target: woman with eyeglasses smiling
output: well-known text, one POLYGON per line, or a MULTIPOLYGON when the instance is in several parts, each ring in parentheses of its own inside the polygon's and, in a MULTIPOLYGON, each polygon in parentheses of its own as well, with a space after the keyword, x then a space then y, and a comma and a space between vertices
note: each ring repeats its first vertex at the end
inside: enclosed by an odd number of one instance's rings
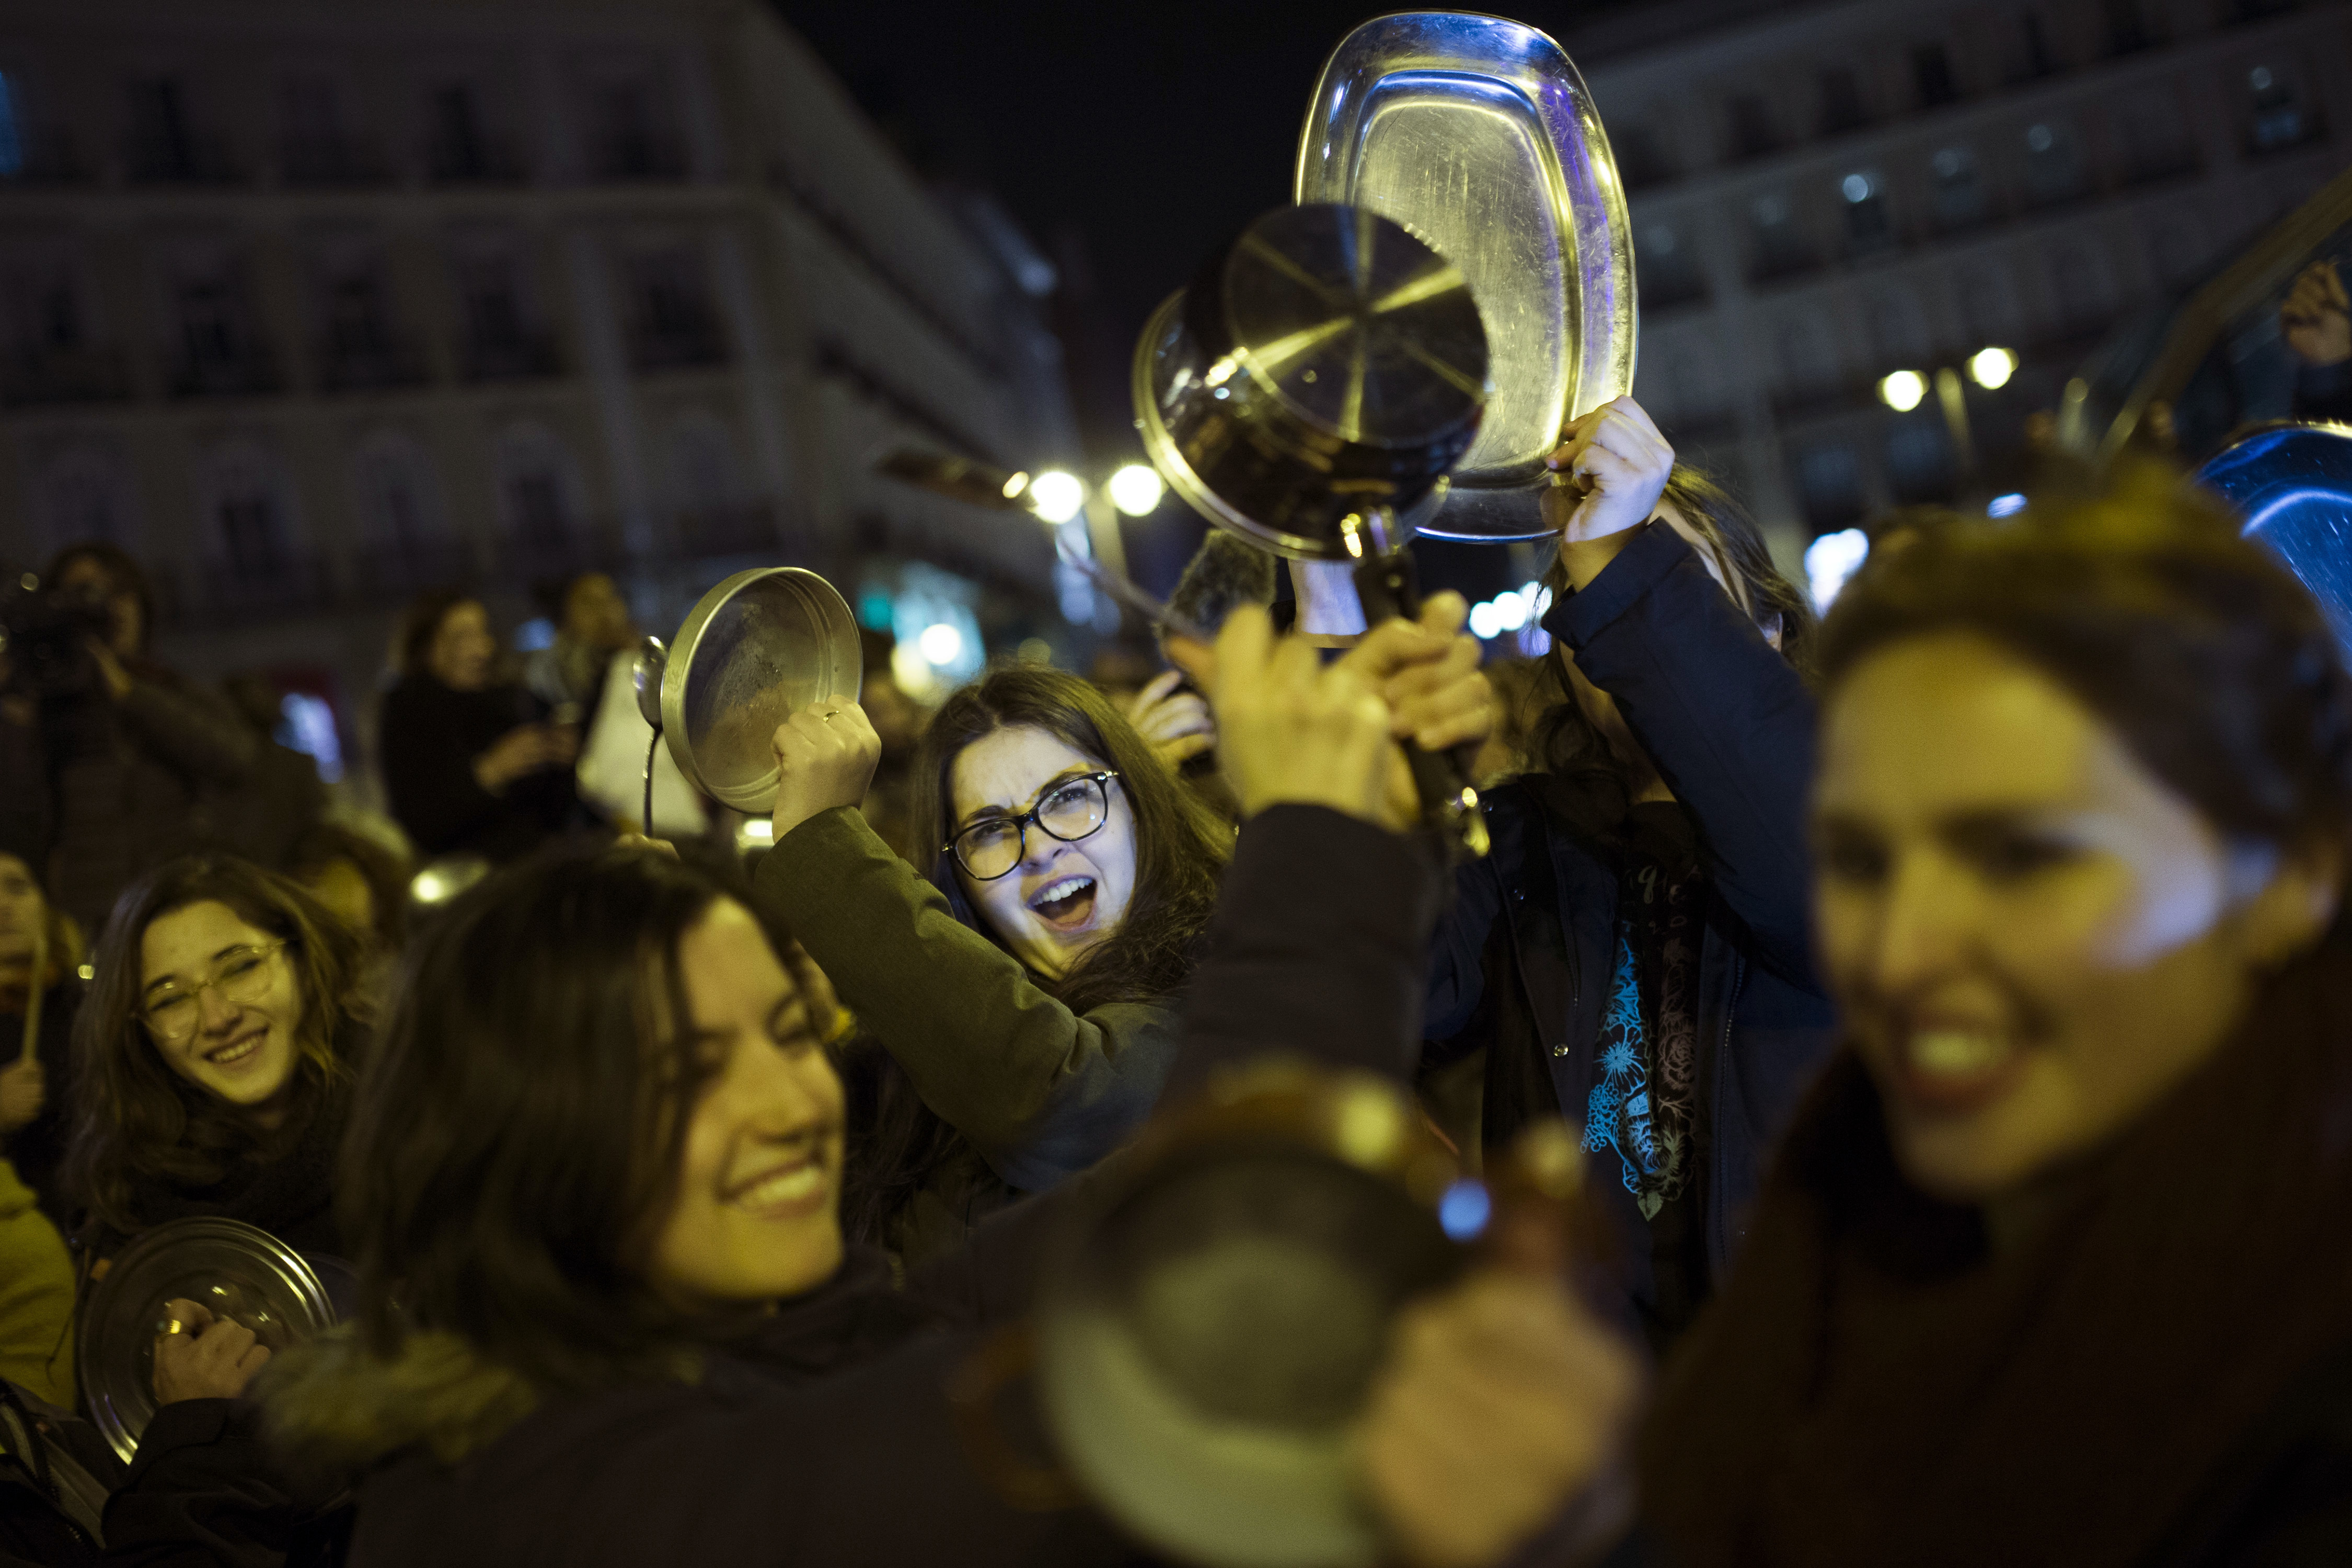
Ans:
POLYGON ((85 1258, 108 1258, 140 1230, 178 1218, 214 1215, 247 1221, 302 1251, 341 1253, 331 1199, 331 1170, 347 1109, 348 1070, 368 1017, 364 955, 357 937, 292 881, 231 857, 198 857, 172 861, 132 885, 108 922, 93 958, 94 984, 76 1022, 73 1129, 65 1183, 85 1258))
POLYGON ((972 1224, 1019 1192, 1046 1190, 1113 1148, 1155 1104, 1175 1038, 1175 1009, 1232 845, 1232 832, 1173 777, 1107 698, 1079 678, 1045 666, 1006 666, 954 693, 928 726, 916 759, 912 818, 934 852, 927 877, 892 853, 855 810, 879 751, 870 724, 854 704, 798 713, 776 736, 782 777, 772 850, 756 877, 761 902, 797 931, 860 1026, 842 1053, 853 1133, 844 1218, 853 1233, 919 1261, 960 1244, 972 1224))

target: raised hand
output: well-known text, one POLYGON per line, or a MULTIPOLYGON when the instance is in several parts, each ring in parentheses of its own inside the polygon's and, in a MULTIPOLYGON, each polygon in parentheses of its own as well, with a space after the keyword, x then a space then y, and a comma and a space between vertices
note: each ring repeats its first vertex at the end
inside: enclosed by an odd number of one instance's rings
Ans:
MULTIPOLYGON (((1393 618, 1371 628, 1339 661, 1370 683, 1391 710, 1392 736, 1434 752, 1460 744, 1482 744, 1496 723, 1496 706, 1490 683, 1480 668, 1481 653, 1477 640, 1462 634, 1468 605, 1460 595, 1447 591, 1425 600, 1418 623, 1393 618)), ((1384 816, 1391 826, 1401 827, 1418 818, 1421 802, 1401 749, 1392 758, 1384 816)))
POLYGON ((216 1319, 204 1306, 184 1299, 166 1302, 166 1312, 181 1328, 157 1336, 153 1347, 153 1389, 159 1405, 199 1398, 239 1398, 272 1352, 258 1342, 253 1331, 231 1319, 216 1319))
POLYGON ((27 1054, 0 1070, 0 1134, 13 1133, 38 1117, 46 1103, 45 1074, 38 1057, 27 1054))
POLYGON ((1162 672, 1139 691, 1128 706, 1127 717, 1161 762, 1172 770, 1185 761, 1215 746, 1215 723, 1205 700, 1197 693, 1177 689, 1185 677, 1181 668, 1162 672))
POLYGON ((1343 661, 1324 667, 1318 650, 1297 637, 1277 638, 1265 609, 1249 605, 1233 611, 1217 638, 1215 684, 1211 697, 1219 724, 1221 764, 1247 817, 1276 804, 1318 804, 1393 828, 1386 803, 1394 746, 1390 737, 1391 713, 1360 668, 1343 661))
POLYGON ((1629 396, 1616 398, 1571 421, 1563 433, 1563 442, 1546 461, 1555 473, 1555 483, 1541 493, 1540 503, 1546 523, 1560 531, 1562 557, 1574 589, 1582 589, 1633 537, 1632 531, 1654 516, 1674 465, 1674 451, 1643 409, 1629 396))
POLYGON ((2315 367, 2335 365, 2352 359, 2352 304, 2335 262, 2321 259, 2306 267, 2295 280, 2280 311, 2280 321, 2289 347, 2298 359, 2315 367))
POLYGON ((880 740, 861 707, 854 703, 828 700, 812 704, 793 714, 773 732, 772 745, 780 774, 773 820, 774 842, 780 843, 792 829, 827 810, 839 806, 856 806, 866 795, 881 754, 880 740))

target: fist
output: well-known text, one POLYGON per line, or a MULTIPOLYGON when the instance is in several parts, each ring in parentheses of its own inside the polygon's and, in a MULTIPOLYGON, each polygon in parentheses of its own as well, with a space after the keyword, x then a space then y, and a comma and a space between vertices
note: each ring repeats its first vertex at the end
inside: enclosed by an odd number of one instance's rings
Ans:
POLYGON ((1559 1278, 1491 1268, 1401 1314, 1360 1431, 1359 1458, 1370 1499, 1408 1560, 1423 1568, 1476 1568, 1504 1561, 1556 1520, 1613 1466, 1633 1413, 1640 1381, 1633 1353, 1591 1315, 1559 1278))
POLYGON ((239 1398, 271 1354, 268 1347, 260 1345, 252 1331, 231 1319, 215 1319, 205 1307, 187 1300, 173 1300, 166 1303, 166 1310, 182 1329, 156 1336, 153 1350, 153 1388, 159 1405, 199 1398, 239 1398))
POLYGON ((1142 689, 1129 706, 1127 717, 1160 761, 1172 770, 1190 758, 1215 745, 1215 727, 1206 701, 1198 694, 1176 689, 1185 677, 1181 669, 1165 671, 1142 689))
POLYGON ((2304 363, 2315 366, 2328 366, 2352 360, 2352 304, 2335 264, 2324 260, 2312 263, 2298 276, 2281 309, 2281 324, 2292 353, 2304 363))
POLYGON ((879 739, 863 710, 857 704, 830 700, 814 703, 795 713, 775 731, 771 742, 780 775, 773 817, 773 842, 780 843, 793 827, 831 808, 858 805, 865 797, 882 752, 879 739))
POLYGON ((1564 430, 1562 445, 1546 461, 1554 473, 1554 484, 1541 494, 1541 505, 1547 524, 1559 531, 1567 546, 1623 534, 1647 521, 1654 513, 1674 465, 1674 452, 1645 411, 1629 396, 1620 396, 1571 421, 1564 430))

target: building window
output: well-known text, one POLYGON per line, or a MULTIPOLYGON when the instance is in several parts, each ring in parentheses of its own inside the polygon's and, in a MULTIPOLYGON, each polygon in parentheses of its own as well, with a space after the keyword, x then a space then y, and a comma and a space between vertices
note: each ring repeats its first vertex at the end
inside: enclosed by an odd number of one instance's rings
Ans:
POLYGON ((2102 0, 2108 53, 2116 57, 2145 50, 2152 42, 2139 0, 2102 0))
POLYGON ((1953 454, 1945 421, 1938 416, 1923 413, 1898 420, 1886 440, 1885 457, 1887 482, 1898 504, 1914 504, 1951 500, 1954 492, 1953 454))
POLYGON ((2306 139, 2310 129, 2295 91, 2269 66, 2254 66, 2248 75, 2252 124, 2252 142, 2256 152, 2268 151, 2296 145, 2306 139))
POLYGON ((390 301, 379 264, 372 258, 347 258, 326 271, 320 281, 321 378, 328 390, 411 384, 423 379, 421 360, 404 348, 393 326, 390 301))
POLYGON ((24 140, 20 127, 15 83, 11 77, 0 73, 0 177, 14 177, 22 174, 25 166, 24 140))
POLYGON ((242 489, 222 495, 217 506, 216 520, 229 572, 239 582, 249 584, 271 582, 284 570, 285 557, 281 529, 274 499, 263 489, 242 489))
POLYGON ((1662 224, 1651 226, 1641 234, 1636 252, 1639 268, 1641 302, 1645 309, 1660 309, 1704 298, 1707 290, 1691 247, 1669 226, 1662 224))
POLYGON ((341 94, 336 82, 321 76, 288 78, 280 86, 280 161, 287 181, 298 184, 328 184, 365 182, 382 174, 345 123, 341 94))
POLYGON ((485 125, 477 88, 470 82, 449 82, 434 87, 428 102, 429 128, 426 153, 428 169, 434 181, 448 183, 512 181, 520 177, 520 164, 485 125))
POLYGON ((637 257, 631 267, 635 310, 635 358, 639 370, 713 365, 726 362, 723 337, 698 254, 684 247, 637 257))
POLYGON ((1847 527, 1862 519, 1864 506, 1859 463, 1852 447, 1840 445, 1817 447, 1799 453, 1793 465, 1800 504, 1815 532, 1826 532, 1847 527))
POLYGON ((2040 16, 2029 12, 2021 17, 2025 62, 2025 75, 2030 79, 2037 79, 2052 75, 2056 68, 2044 25, 2040 16))
POLYGON ((1846 174, 1838 186, 1843 201, 1850 248, 1859 254, 1883 249, 1894 245, 1895 237, 1885 198, 1883 179, 1874 173, 1859 171, 1846 174))
POLYGON ((1766 154, 1779 148, 1780 141, 1764 98, 1753 92, 1732 96, 1728 105, 1733 157, 1739 159, 1751 158, 1766 154))
POLYGON ((164 183, 216 181, 229 177, 226 156, 215 141, 194 132, 183 83, 174 77, 142 79, 131 85, 131 142, 129 159, 134 179, 164 183))
POLYGON ((1948 50, 1941 43, 1920 45, 1912 51, 1913 76, 1921 107, 1931 108, 1954 101, 1958 95, 1948 50))
POLYGON ((1612 149, 1628 189, 1636 189, 1663 183, 1672 178, 1674 171, 1654 131, 1643 125, 1630 125, 1612 133, 1612 149))
POLYGON ((601 82, 592 97, 590 163, 595 177, 607 180, 676 179, 684 174, 684 156, 650 79, 639 77, 601 82))
POLYGON ((1755 199, 1749 211, 1754 278, 1762 280, 1806 270, 1818 261, 1795 221, 1792 206, 1786 195, 1769 193, 1755 199))
POLYGON ((1938 150, 1929 161, 1934 178, 1934 206, 1937 224, 1947 230, 1963 228, 1982 221, 1987 215, 1988 205, 1978 159, 1971 148, 1956 144, 1938 150))
POLYGON ((528 549, 555 552, 568 543, 571 531, 560 477, 551 470, 542 468, 511 475, 507 485, 512 529, 516 540, 528 549))
POLYGON ((1841 66, 1822 68, 1818 78, 1821 104, 1821 127, 1823 134, 1836 134, 1863 126, 1866 119, 1855 74, 1852 68, 1841 66))
POLYGON ((242 289, 232 271, 225 268, 202 269, 177 279, 173 292, 179 341, 171 371, 172 390, 179 395, 233 395, 275 391, 275 378, 267 355, 251 332, 242 289))
POLYGON ((2080 144, 2071 126, 2060 121, 2044 121, 2032 124, 2024 134, 2026 184, 2031 197, 2040 205, 2067 200, 2083 194, 2086 184, 2084 164, 2080 144))

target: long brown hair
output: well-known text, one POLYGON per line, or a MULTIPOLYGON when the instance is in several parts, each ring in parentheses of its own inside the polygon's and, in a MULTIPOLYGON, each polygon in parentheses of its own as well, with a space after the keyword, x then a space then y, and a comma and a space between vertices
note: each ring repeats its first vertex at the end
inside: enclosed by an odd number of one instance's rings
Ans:
MULTIPOLYGON (((930 860, 925 873, 961 921, 1003 945, 964 895, 947 846, 953 834, 952 773, 957 758, 973 742, 1002 729, 1034 726, 1116 773, 1135 820, 1137 866, 1134 890, 1121 925, 1057 980, 1032 979, 1075 1013, 1112 1003, 1163 1000, 1181 989, 1189 976, 1199 941, 1213 913, 1219 879, 1231 852, 1232 829, 1164 766, 1118 709, 1093 684, 1048 666, 1001 666, 951 695, 923 732, 912 767, 911 827, 930 860)), ((853 1239, 886 1240, 903 1208, 931 1176, 964 1147, 962 1138, 923 1103, 897 1059, 870 1041, 854 1041, 842 1064, 853 1126, 859 1131, 845 1184, 843 1221, 853 1239)))
MULTIPOLYGON (((1730 578, 1744 591, 1751 616, 1761 628, 1778 630, 1780 656, 1801 674, 1811 676, 1820 624, 1807 595, 1777 569, 1762 530, 1748 509, 1728 490, 1697 468, 1677 462, 1672 470, 1660 502, 1672 505, 1706 540, 1730 578)), ((1622 818, 1631 784, 1643 771, 1587 719, 1568 687, 1560 651, 1543 660, 1535 693, 1544 709, 1532 724, 1528 748, 1531 765, 1571 786, 1580 798, 1590 799, 1599 826, 1622 818)), ((1556 557, 1542 581, 1555 600, 1570 592, 1565 567, 1556 557)))
POLYGON ((225 856, 194 856, 170 861, 132 884, 119 900, 96 946, 90 991, 76 1018, 73 1039, 75 1121, 65 1171, 66 1191, 100 1224, 125 1234, 143 1227, 134 1194, 142 1182, 199 1187, 219 1182, 237 1160, 264 1157, 307 1123, 331 1089, 348 1076, 369 1017, 362 942, 297 883, 243 860, 225 856), (292 1106, 278 1133, 265 1135, 234 1108, 182 1078, 164 1062, 142 1022, 143 936, 155 919, 207 900, 224 904, 248 924, 282 941, 304 1007, 293 1042, 297 1057, 292 1106))

